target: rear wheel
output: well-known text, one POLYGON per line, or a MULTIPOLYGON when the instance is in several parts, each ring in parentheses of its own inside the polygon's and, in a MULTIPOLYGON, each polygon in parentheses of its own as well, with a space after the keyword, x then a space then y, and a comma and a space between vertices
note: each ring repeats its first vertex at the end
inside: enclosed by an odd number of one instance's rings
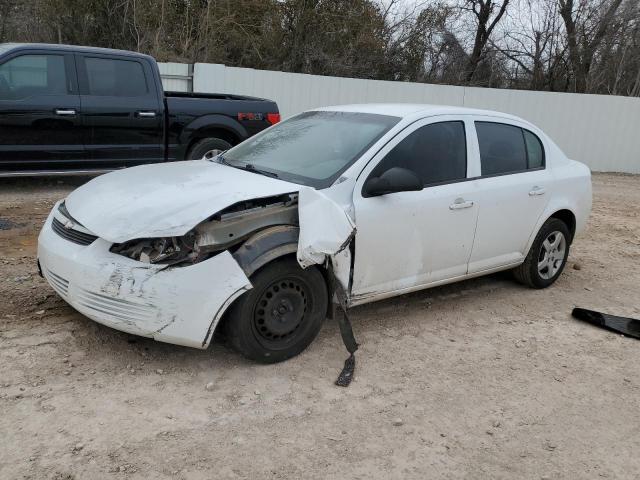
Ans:
POLYGON ((524 262, 513 270, 516 278, 519 282, 534 288, 546 288, 555 282, 562 272, 565 266, 569 252, 569 241, 571 237, 567 225, 562 221, 556 218, 550 218, 543 225, 538 233, 524 262))
POLYGON ((186 160, 197 160, 205 158, 209 159, 214 157, 220 153, 229 149, 232 145, 228 142, 220 138, 210 137, 212 138, 207 138, 197 141, 191 148, 186 156, 186 160))
POLYGON ((323 276, 315 266, 303 270, 294 258, 283 258, 267 265, 251 277, 253 288, 241 296, 232 306, 226 323, 228 339, 233 347, 247 358, 263 363, 273 363, 285 360, 301 353, 317 336, 327 312, 328 298, 327 289, 323 276))

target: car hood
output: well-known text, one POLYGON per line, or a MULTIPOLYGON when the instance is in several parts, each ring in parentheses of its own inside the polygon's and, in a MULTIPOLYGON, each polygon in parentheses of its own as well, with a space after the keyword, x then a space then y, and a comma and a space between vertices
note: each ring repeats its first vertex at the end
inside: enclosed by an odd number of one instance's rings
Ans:
POLYGON ((237 202, 299 191, 301 186, 206 160, 146 165, 120 170, 96 178, 72 192, 65 201, 66 207, 72 217, 100 238, 116 243, 138 238, 181 236, 212 215, 237 202))

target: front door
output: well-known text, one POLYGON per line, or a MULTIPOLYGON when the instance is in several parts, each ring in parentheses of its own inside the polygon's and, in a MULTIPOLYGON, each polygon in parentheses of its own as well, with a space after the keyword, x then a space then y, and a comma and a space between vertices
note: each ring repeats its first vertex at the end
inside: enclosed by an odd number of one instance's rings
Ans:
POLYGON ((26 53, 20 52, 4 61, 0 66, 0 171, 25 170, 47 170, 70 167, 84 158, 83 140, 79 114, 80 106, 73 55, 62 52, 58 53, 33 50, 26 53))
POLYGON ((415 122, 384 147, 364 170, 356 183, 354 198, 356 225, 354 274, 351 293, 355 301, 369 297, 404 291, 432 283, 465 275, 473 243, 478 207, 473 197, 473 186, 467 180, 467 125, 460 118, 442 116, 415 122), (393 166, 411 170, 422 179, 424 186, 422 191, 402 192, 367 198, 362 192, 362 186, 368 177, 376 177, 393 166))
POLYGON ((85 145, 92 163, 96 166, 115 167, 163 161, 164 157, 163 104, 153 78, 153 72, 148 62, 136 58, 93 54, 77 54, 76 59, 78 66, 85 145))

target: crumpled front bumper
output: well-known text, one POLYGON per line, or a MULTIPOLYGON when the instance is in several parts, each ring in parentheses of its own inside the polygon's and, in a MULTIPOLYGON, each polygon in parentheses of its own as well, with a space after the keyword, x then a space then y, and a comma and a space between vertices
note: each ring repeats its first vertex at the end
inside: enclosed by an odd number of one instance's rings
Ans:
POLYGON ((59 206, 56 205, 43 227, 38 240, 38 259, 44 276, 53 289, 76 310, 95 321, 115 329, 169 343, 199 348, 207 348, 217 324, 227 307, 239 296, 251 287, 251 283, 230 253, 225 251, 205 261, 190 266, 170 267, 141 263, 109 251, 111 243, 99 238, 87 246, 79 245, 59 236, 52 228, 52 219, 59 206))

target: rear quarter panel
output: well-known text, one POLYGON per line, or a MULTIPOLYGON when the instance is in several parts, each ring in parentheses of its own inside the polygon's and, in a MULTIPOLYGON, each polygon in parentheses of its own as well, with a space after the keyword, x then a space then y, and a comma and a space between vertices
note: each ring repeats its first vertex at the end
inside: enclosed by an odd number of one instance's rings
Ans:
POLYGON ((591 172, 589 168, 581 162, 570 160, 567 163, 556 167, 552 171, 554 178, 554 191, 549 207, 554 212, 548 212, 551 214, 558 210, 565 208, 573 212, 576 218, 576 234, 582 232, 585 227, 592 208, 592 191, 591 172))
POLYGON ((525 251, 529 250, 538 232, 546 220, 559 210, 570 210, 576 218, 576 235, 584 230, 592 208, 592 194, 591 171, 587 166, 577 161, 565 159, 551 167, 552 183, 549 202, 535 229, 532 233, 525 251))

